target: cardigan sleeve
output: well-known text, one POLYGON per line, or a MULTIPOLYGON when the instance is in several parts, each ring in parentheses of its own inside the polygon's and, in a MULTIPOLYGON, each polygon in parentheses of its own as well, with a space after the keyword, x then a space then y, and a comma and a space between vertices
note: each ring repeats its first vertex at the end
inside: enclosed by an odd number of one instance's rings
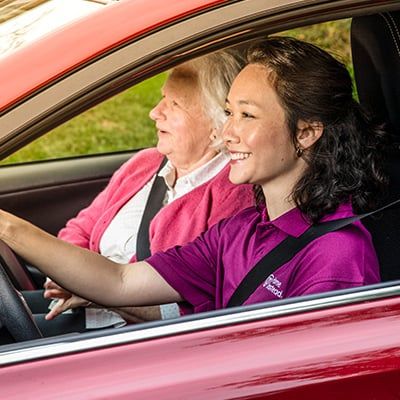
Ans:
POLYGON ((239 185, 233 184, 229 181, 229 168, 226 168, 221 175, 218 184, 213 189, 214 193, 212 197, 212 206, 210 209, 210 214, 208 220, 208 228, 212 226, 221 220, 233 216, 243 209, 255 205, 254 197, 252 185, 248 184, 243 184, 239 185))
POLYGON ((61 229, 58 234, 58 238, 84 248, 89 248, 91 234, 94 226, 102 214, 110 197, 110 195, 120 183, 125 175, 125 171, 127 167, 128 162, 122 165, 113 175, 108 184, 95 198, 90 205, 79 212, 77 216, 69 220, 64 228, 61 229))
POLYGON ((135 172, 140 176, 152 171, 157 168, 159 161, 162 157, 154 148, 140 151, 126 162, 114 173, 106 187, 99 193, 89 206, 79 212, 77 216, 69 220, 64 228, 59 231, 58 236, 60 239, 84 248, 90 248, 90 241, 93 230, 96 224, 107 209, 114 205, 118 198, 122 187, 125 180, 135 172))

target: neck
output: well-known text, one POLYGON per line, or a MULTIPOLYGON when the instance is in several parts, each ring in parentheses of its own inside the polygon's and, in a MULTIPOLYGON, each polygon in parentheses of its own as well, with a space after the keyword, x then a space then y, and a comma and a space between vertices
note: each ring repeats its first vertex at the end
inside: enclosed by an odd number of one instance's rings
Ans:
POLYGON ((268 199, 266 196, 266 205, 268 213, 269 219, 273 220, 279 217, 295 207, 295 203, 287 196, 282 200, 278 201, 272 196, 271 195, 268 199))
POLYGON ((275 180, 262 185, 261 184, 266 203, 269 219, 273 220, 279 217, 296 206, 292 198, 292 192, 295 185, 298 181, 302 174, 299 170, 298 173, 292 174, 289 176, 284 177, 280 177, 275 180))
POLYGON ((215 157, 217 153, 214 149, 209 149, 211 150, 207 150, 205 154, 199 159, 193 162, 193 161, 185 163, 182 163, 176 164, 172 162, 176 170, 176 179, 186 175, 200 167, 208 162, 213 158, 215 157))

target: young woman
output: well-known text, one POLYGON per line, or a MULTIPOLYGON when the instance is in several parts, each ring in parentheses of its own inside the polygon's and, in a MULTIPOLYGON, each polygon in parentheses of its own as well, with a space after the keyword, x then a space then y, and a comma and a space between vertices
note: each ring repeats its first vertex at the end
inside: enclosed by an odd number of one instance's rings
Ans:
MULTIPOLYGON (((189 244, 157 253, 142 262, 118 265, 101 256, 62 242, 24 221, 4 212, 0 213, 0 236, 11 248, 67 289, 96 303, 111 307, 133 305, 144 305, 180 302, 194 312, 223 308, 248 271, 266 254, 288 236, 298 237, 313 223, 347 217, 374 207, 373 199, 384 183, 379 157, 383 132, 371 124, 352 96, 351 78, 344 66, 328 54, 315 46, 290 38, 271 37, 250 51, 247 65, 235 79, 228 96, 226 111, 228 118, 223 134, 225 144, 231 156, 230 180, 235 184, 251 183, 255 186, 258 204, 218 223, 189 244)), ((303 249, 290 261, 279 268, 249 297, 246 304, 379 282, 379 266, 370 235, 359 221, 351 225, 318 238, 303 249)), ((50 319, 66 309, 74 307, 74 296, 52 311, 50 319)))

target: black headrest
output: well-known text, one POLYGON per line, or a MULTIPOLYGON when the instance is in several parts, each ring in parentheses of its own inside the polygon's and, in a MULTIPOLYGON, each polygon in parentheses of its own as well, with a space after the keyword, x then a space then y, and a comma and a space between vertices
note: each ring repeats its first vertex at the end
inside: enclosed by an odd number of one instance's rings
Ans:
MULTIPOLYGON (((389 178, 388 196, 382 202, 387 203, 400 197, 400 157, 399 146, 395 144, 400 142, 400 12, 391 12, 353 18, 351 29, 351 40, 354 71, 360 103, 377 117, 378 121, 385 123, 387 129, 394 137, 393 144, 386 163, 386 172, 389 178)), ((382 280, 389 280, 400 279, 400 210, 396 208, 385 211, 378 217, 364 220, 365 224, 371 233, 380 263, 382 280)))
POLYGON ((396 135, 400 139, 400 12, 389 12, 354 18, 352 22, 351 33, 351 43, 355 76, 360 102, 382 120, 386 122, 389 132, 396 135))

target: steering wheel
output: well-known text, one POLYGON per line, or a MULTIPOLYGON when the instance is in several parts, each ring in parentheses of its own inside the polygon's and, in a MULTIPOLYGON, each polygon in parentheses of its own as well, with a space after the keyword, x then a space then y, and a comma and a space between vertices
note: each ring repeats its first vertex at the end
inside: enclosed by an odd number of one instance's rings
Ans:
POLYGON ((21 294, 17 291, 11 282, 6 272, 7 266, 6 259, 11 255, 15 255, 12 251, 4 242, 0 241, 0 298, 0 324, 5 327, 16 342, 41 338, 42 335, 33 318, 33 316, 21 294))
POLYGON ((3 266, 12 283, 17 290, 35 290, 37 287, 27 267, 21 260, 4 242, 0 240, 0 256, 3 258, 4 262, 3 266))

